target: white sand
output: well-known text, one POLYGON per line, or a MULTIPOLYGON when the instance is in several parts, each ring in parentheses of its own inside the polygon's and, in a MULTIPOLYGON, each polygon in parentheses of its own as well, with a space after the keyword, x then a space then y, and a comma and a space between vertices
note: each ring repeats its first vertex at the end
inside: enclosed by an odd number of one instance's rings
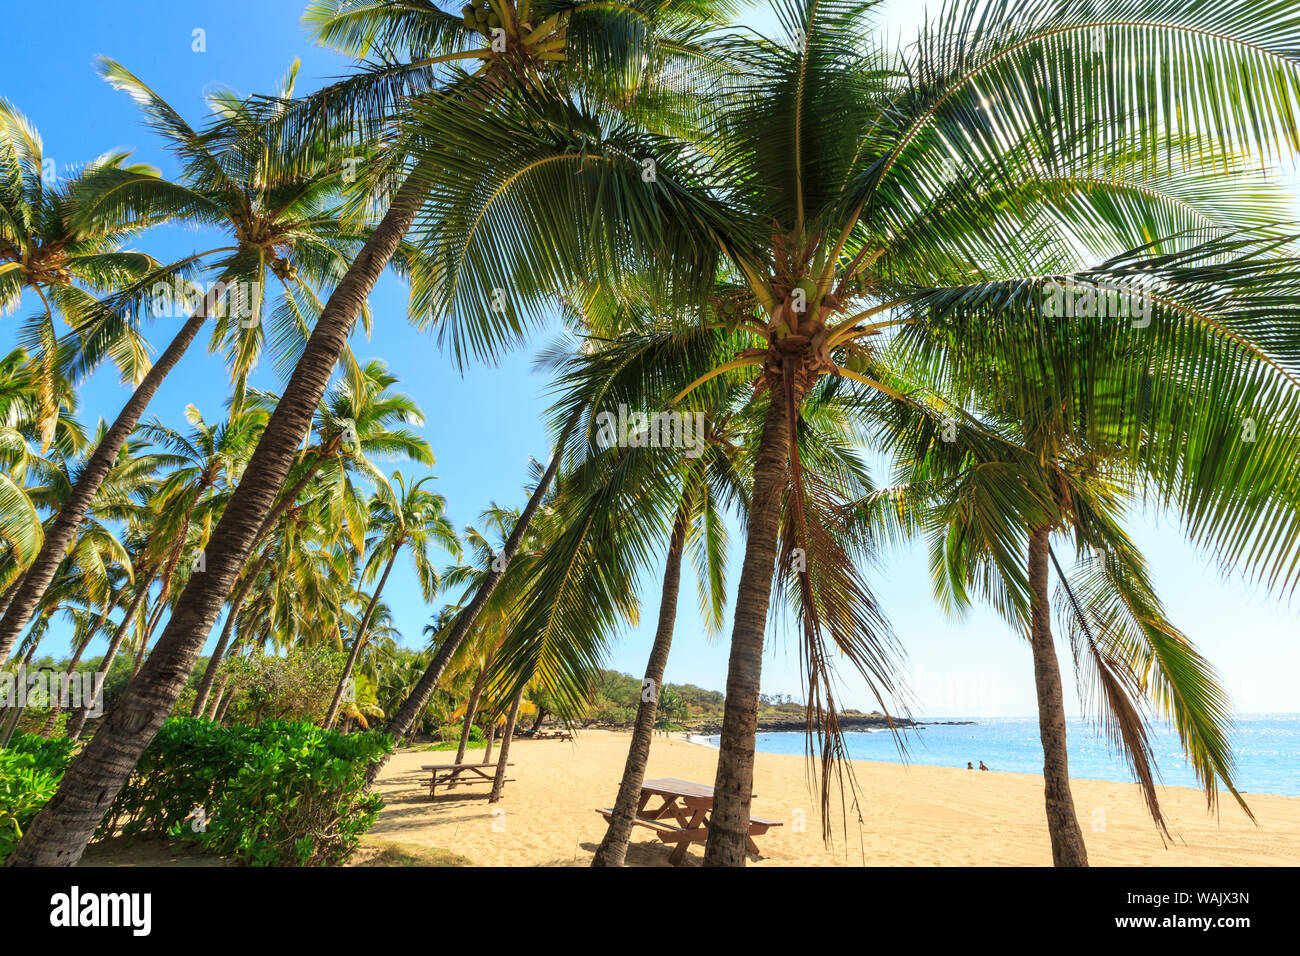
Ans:
MULTIPOLYGON (((756 840, 763 856, 748 865, 1051 865, 1050 848, 1044 816, 1041 776, 859 761, 853 765, 861 793, 862 825, 851 815, 846 841, 839 817, 834 814, 836 843, 825 846, 804 757, 757 754, 753 814, 785 823, 756 840)), ((626 757, 629 735, 605 731, 582 731, 573 742, 518 740, 512 743, 510 777, 502 802, 489 807, 486 783, 442 791, 430 802, 422 764, 450 763, 455 753, 403 750, 391 759, 377 785, 387 803, 369 837, 452 850, 482 865, 587 865, 606 828, 595 808, 612 805, 626 757)), ((1202 793, 1188 788, 1162 788, 1162 803, 1175 840, 1166 848, 1146 812, 1137 784, 1076 780, 1073 792, 1092 865, 1295 865, 1300 859, 1300 797, 1249 795, 1257 827, 1230 801, 1222 802, 1219 816, 1207 813, 1202 793)), ((713 783, 717 751, 678 739, 655 738, 647 775, 713 783)), ((645 828, 637 827, 628 854, 628 865, 666 865, 670 849, 645 828)), ((703 847, 697 843, 688 851, 687 864, 699 864, 703 847)), ((479 750, 466 756, 469 762, 482 758, 479 750)))

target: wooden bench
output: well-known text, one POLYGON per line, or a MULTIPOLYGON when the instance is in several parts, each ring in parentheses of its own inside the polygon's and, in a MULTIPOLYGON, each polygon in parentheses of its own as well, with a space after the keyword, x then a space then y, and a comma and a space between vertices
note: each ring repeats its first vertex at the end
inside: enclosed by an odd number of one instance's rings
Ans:
MULTIPOLYGON (((495 777, 496 762, 488 763, 436 765, 422 765, 420 770, 431 771, 429 790, 430 799, 434 798, 436 786, 440 783, 450 790, 453 786, 485 782, 493 782, 495 777), (470 774, 470 779, 461 779, 461 775, 466 773, 470 774), (493 768, 491 773, 484 772, 484 768, 493 768)), ((502 782, 513 782, 513 778, 507 778, 502 782)), ((506 767, 514 766, 514 762, 507 762, 506 767)))

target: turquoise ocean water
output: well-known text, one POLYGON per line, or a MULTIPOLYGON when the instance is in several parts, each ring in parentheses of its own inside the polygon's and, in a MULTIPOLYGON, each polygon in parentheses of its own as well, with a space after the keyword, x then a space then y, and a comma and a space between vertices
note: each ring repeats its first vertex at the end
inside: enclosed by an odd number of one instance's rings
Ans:
MULTIPOLYGON (((909 763, 964 768, 968 761, 977 766, 982 759, 992 770, 1041 774, 1042 756, 1036 717, 981 719, 972 724, 927 724, 905 735, 909 763)), ((1300 796, 1300 714, 1237 715, 1230 735, 1237 766, 1235 778, 1240 791, 1300 796)), ((1069 720, 1067 730, 1071 778, 1129 781, 1134 779, 1124 760, 1111 752, 1107 743, 1087 720, 1069 720)), ((1162 782, 1168 785, 1198 787, 1195 775, 1182 757, 1177 732, 1162 725, 1152 725, 1151 737, 1162 782)), ((895 741, 888 731, 846 733, 850 754, 853 759, 902 762, 895 741)), ((759 734, 756 747, 761 753, 804 754, 803 733, 759 734)), ((715 747, 718 737, 694 738, 715 747)))

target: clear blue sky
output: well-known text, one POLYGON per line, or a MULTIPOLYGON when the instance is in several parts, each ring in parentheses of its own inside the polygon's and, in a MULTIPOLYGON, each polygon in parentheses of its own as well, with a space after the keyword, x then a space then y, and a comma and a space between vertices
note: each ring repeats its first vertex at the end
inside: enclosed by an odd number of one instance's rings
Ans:
MULTIPOLYGON (((134 104, 99 79, 91 66, 94 54, 113 56, 151 85, 198 126, 204 118, 203 92, 216 84, 247 94, 270 91, 294 57, 302 58, 299 92, 347 72, 347 60, 314 47, 298 20, 305 3, 294 0, 203 0, 180 5, 171 0, 136 0, 116 5, 82 0, 56 6, 23 4, 6 11, 7 37, 0 94, 33 119, 61 172, 118 145, 134 147, 139 158, 172 173, 176 165, 141 123, 134 104), (206 30, 206 53, 192 52, 193 30, 206 30)), ((556 334, 542 331, 521 351, 504 357, 497 367, 476 367, 461 375, 429 338, 412 331, 406 320, 404 287, 386 275, 371 298, 377 326, 369 343, 358 333, 353 347, 360 358, 383 357, 429 417, 424 433, 436 451, 438 484, 458 524, 470 523, 487 504, 521 505, 530 455, 544 460, 549 453, 540 417, 548 382, 531 371, 531 351, 556 334)), ((1133 526, 1172 618, 1219 667, 1239 712, 1300 712, 1298 612, 1237 581, 1223 581, 1208 560, 1182 543, 1173 519, 1147 516, 1133 526)), ((918 715, 1016 716, 1035 712, 1029 647, 993 614, 977 611, 958 622, 943 619, 931 600, 923 548, 890 556, 887 567, 871 580, 908 653, 918 715)), ((210 419, 219 418, 229 385, 221 361, 196 346, 160 391, 149 413, 184 428, 183 409, 192 402, 210 419)), ((683 592, 668 680, 721 689, 725 682, 729 626, 715 644, 703 639, 692 583, 683 592)), ((609 665, 634 674, 642 673, 656 614, 659 568, 647 573, 641 626, 630 630, 611 651, 609 665)), ((776 628, 765 659, 764 691, 802 697, 798 650, 792 632, 776 628)), ((384 593, 407 644, 417 645, 431 610, 420 601, 410 569, 397 570, 384 593)), ((81 388, 83 420, 114 416, 128 393, 105 368, 81 388)), ((134 245, 162 260, 207 247, 200 233, 171 229, 145 235, 134 245)), ((920 6, 896 1, 887 6, 884 27, 891 36, 911 33, 920 6)), ((847 705, 871 709, 875 702, 854 681, 847 681, 839 698, 847 705)), ((0 349, 13 348, 16 323, 10 315, 0 325, 0 349)), ((60 653, 66 649, 65 630, 56 629, 41 652, 60 653)), ((163 318, 151 337, 157 349, 175 330, 163 318)), ((735 534, 730 584, 738 578, 742 538, 735 534)), ((255 385, 278 388, 270 366, 259 372, 255 385)), ((1067 677, 1068 709, 1079 709, 1067 677)), ((20 315, 35 307, 25 300, 20 315)))

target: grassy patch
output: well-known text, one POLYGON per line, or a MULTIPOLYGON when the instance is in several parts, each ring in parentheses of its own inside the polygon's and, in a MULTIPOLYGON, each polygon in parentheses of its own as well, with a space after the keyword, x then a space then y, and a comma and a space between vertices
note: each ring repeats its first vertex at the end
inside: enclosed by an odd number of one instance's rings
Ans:
POLYGON ((363 840, 354 853, 349 865, 363 867, 462 867, 475 865, 468 858, 447 850, 411 844, 382 841, 363 840))

